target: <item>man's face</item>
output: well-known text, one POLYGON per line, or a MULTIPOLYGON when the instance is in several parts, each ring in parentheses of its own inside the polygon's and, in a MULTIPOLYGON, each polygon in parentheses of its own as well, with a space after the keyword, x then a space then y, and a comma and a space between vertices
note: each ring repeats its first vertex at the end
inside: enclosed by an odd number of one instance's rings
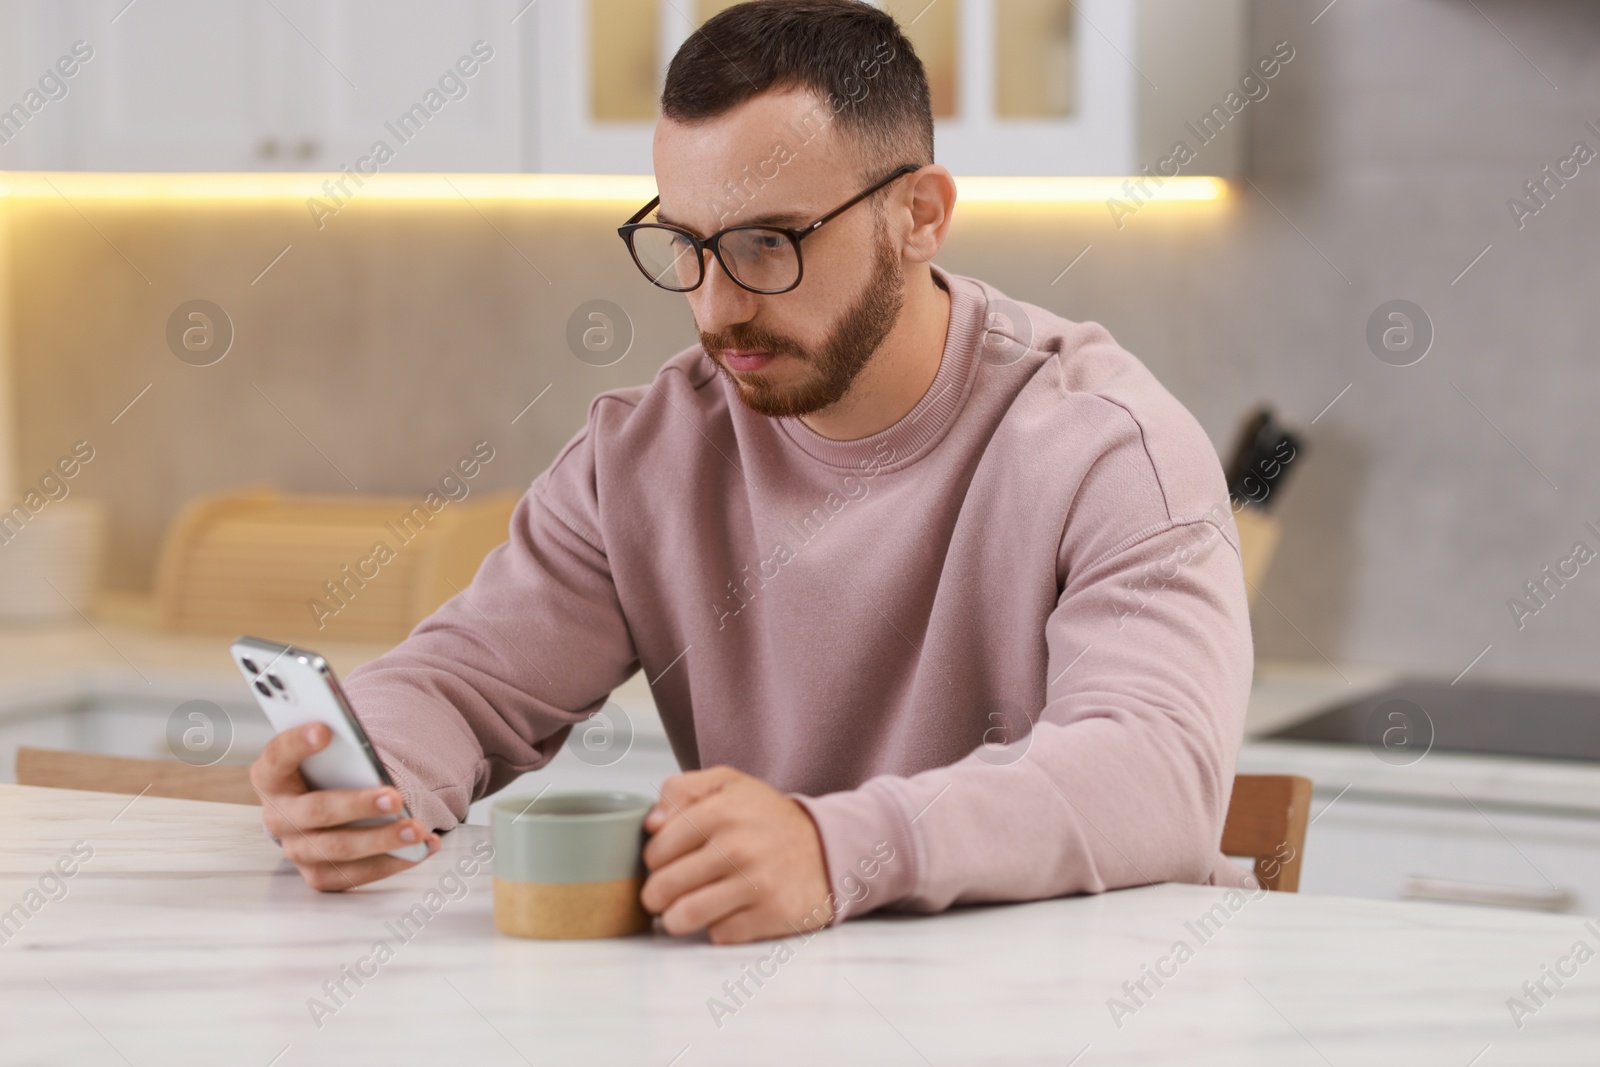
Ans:
MULTIPOLYGON (((702 286, 686 294, 705 350, 749 409, 771 417, 793 417, 829 408, 842 398, 893 327, 902 308, 904 280, 898 240, 883 217, 864 201, 833 219, 802 242, 803 278, 798 288, 782 294, 758 295, 736 285, 709 254, 702 286)), ((655 131, 654 165, 661 198, 659 217, 703 237, 727 226, 758 223, 797 229, 837 206, 881 175, 859 178, 859 164, 842 141, 827 105, 808 92, 765 93, 708 122, 689 126, 662 119, 655 131)), ((884 160, 885 174, 899 161, 884 160)))

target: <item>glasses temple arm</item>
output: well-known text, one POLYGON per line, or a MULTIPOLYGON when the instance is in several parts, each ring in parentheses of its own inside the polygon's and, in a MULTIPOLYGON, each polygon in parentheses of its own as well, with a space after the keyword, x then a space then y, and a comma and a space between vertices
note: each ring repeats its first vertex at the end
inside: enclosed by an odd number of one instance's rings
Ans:
POLYGON ((642 208, 631 217, 624 225, 632 225, 637 223, 654 208, 659 204, 659 195, 657 195, 642 208))
POLYGON ((901 166, 881 180, 811 223, 799 232, 803 235, 809 233, 903 175, 921 169, 921 165, 907 164, 901 166))

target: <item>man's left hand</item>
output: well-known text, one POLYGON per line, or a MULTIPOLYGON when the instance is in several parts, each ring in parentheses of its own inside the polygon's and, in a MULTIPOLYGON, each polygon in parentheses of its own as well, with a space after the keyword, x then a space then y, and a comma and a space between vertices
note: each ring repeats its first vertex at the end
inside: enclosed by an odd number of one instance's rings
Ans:
POLYGON ((640 897, 646 911, 661 915, 664 929, 675 936, 706 930, 714 943, 737 943, 816 931, 832 919, 823 849, 815 825, 802 805, 760 780, 725 766, 673 775, 661 786, 661 797, 646 817, 645 828, 653 834, 642 855, 650 872, 640 897))

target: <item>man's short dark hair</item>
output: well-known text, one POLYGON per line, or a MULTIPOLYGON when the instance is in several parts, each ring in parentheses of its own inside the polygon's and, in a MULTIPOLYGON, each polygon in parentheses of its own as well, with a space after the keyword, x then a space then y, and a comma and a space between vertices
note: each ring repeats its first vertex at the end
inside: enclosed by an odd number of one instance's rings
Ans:
MULTIPOLYGON (((810 90, 821 100, 815 129, 835 121, 855 148, 863 182, 872 181, 901 163, 932 164, 934 127, 924 66, 892 16, 860 0, 751 0, 726 9, 711 18, 683 43, 668 67, 661 99, 661 115, 679 123, 692 123, 718 117, 747 100, 767 91, 810 90)), ((788 148, 799 151, 791 136, 788 148)))

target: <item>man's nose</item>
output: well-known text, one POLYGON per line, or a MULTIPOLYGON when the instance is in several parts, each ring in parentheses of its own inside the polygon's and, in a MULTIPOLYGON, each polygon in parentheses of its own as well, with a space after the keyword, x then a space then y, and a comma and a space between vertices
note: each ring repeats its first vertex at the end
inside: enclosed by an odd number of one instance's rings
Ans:
POLYGON ((717 334, 732 324, 747 322, 754 316, 757 304, 756 295, 741 287, 732 280, 715 257, 708 252, 706 256, 706 274, 700 286, 688 294, 698 330, 707 334, 717 334))

